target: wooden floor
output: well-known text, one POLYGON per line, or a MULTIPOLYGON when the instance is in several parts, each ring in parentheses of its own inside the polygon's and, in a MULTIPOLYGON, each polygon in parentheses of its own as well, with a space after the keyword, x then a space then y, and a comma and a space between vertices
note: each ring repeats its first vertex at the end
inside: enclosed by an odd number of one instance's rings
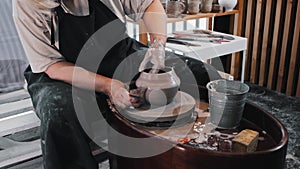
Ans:
MULTIPOLYGON (((8 93, 0 93, 0 168, 11 169, 42 169, 42 154, 40 144, 39 130, 40 122, 33 109, 32 103, 29 95, 27 91, 23 89, 8 93)), ((95 149, 93 153, 97 154, 97 159, 101 161, 105 160, 106 156, 104 150, 99 149, 95 149)), ((109 169, 109 164, 107 160, 106 161, 99 163, 99 169, 109 169)))
POLYGON ((41 152, 39 136, 39 129, 40 121, 35 114, 33 110, 32 104, 28 92, 25 90, 18 90, 10 93, 0 94, 0 167, 4 167, 29 159, 41 156, 41 152))
MULTIPOLYGON (((28 161, 23 162, 19 164, 15 165, 11 167, 7 167, 6 169, 43 169, 42 162, 42 157, 38 157, 38 158, 31 159, 28 161)), ((109 169, 109 163, 107 159, 106 161, 105 161, 101 163, 99 163, 99 169, 109 169)))

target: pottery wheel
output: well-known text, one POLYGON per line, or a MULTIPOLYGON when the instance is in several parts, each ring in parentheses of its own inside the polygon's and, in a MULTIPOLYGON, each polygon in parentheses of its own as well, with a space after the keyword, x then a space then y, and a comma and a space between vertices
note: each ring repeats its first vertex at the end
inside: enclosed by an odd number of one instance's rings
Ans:
POLYGON ((172 102, 164 106, 158 107, 154 107, 146 110, 142 110, 133 108, 128 108, 120 112, 124 117, 133 122, 139 125, 145 126, 148 127, 168 127, 181 124, 185 124, 192 121, 193 120, 195 120, 194 114, 194 110, 196 102, 195 101, 193 97, 186 93, 179 91, 178 91, 172 102))

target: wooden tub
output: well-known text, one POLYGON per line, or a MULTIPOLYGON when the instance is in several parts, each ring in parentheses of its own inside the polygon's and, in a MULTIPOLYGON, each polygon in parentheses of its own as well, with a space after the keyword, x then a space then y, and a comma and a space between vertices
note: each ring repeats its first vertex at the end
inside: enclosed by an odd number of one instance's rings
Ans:
MULTIPOLYGON (((253 129, 259 131, 260 135, 264 135, 265 139, 264 141, 259 141, 257 151, 250 153, 243 153, 225 152, 209 150, 198 148, 185 144, 178 144, 162 137, 155 137, 154 144, 151 144, 151 149, 159 149, 169 146, 173 146, 170 149, 160 154, 154 156, 142 158, 132 157, 125 157, 114 154, 110 154, 110 165, 112 169, 283 169, 285 164, 286 150, 287 152, 288 134, 286 128, 272 115, 256 105, 246 102, 245 109, 240 127, 243 128, 253 129)), ((155 135, 147 129, 137 126, 126 119, 117 112, 113 112, 108 116, 108 120, 112 127, 121 133, 131 137, 142 138, 152 137, 155 135)), ((127 147, 134 147, 128 151, 142 151, 143 148, 138 145, 131 145, 130 141, 124 144, 120 142, 118 136, 114 134, 110 135, 109 147, 115 150, 119 149, 123 149, 127 147)))

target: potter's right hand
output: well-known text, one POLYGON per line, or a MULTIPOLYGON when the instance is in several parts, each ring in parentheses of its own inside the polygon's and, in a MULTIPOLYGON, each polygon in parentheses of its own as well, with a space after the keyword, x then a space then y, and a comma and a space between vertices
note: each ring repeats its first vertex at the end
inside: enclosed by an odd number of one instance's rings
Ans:
POLYGON ((113 79, 111 79, 110 86, 108 90, 108 94, 112 103, 113 104, 123 109, 131 105, 130 100, 129 93, 125 87, 124 83, 121 82, 121 81, 113 79))

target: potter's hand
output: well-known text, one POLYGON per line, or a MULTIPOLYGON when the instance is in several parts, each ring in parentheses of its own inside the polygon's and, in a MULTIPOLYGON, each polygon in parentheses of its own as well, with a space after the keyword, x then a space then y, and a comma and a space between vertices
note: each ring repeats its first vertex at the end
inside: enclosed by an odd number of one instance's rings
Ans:
POLYGON ((144 58, 141 64, 140 65, 139 70, 140 72, 144 70, 146 66, 146 65, 149 61, 153 64, 152 68, 153 70, 157 70, 161 69, 165 67, 164 60, 165 62, 165 48, 163 42, 162 42, 158 40, 154 40, 153 45, 152 43, 149 49, 148 49, 144 58))
POLYGON ((131 105, 130 101, 129 92, 125 89, 125 85, 120 81, 113 79, 112 78, 110 85, 110 89, 108 94, 112 103, 117 106, 121 108, 125 108, 131 105))
POLYGON ((138 108, 146 104, 145 96, 146 88, 139 88, 135 89, 131 89, 129 92, 130 97, 130 101, 133 107, 138 108))

